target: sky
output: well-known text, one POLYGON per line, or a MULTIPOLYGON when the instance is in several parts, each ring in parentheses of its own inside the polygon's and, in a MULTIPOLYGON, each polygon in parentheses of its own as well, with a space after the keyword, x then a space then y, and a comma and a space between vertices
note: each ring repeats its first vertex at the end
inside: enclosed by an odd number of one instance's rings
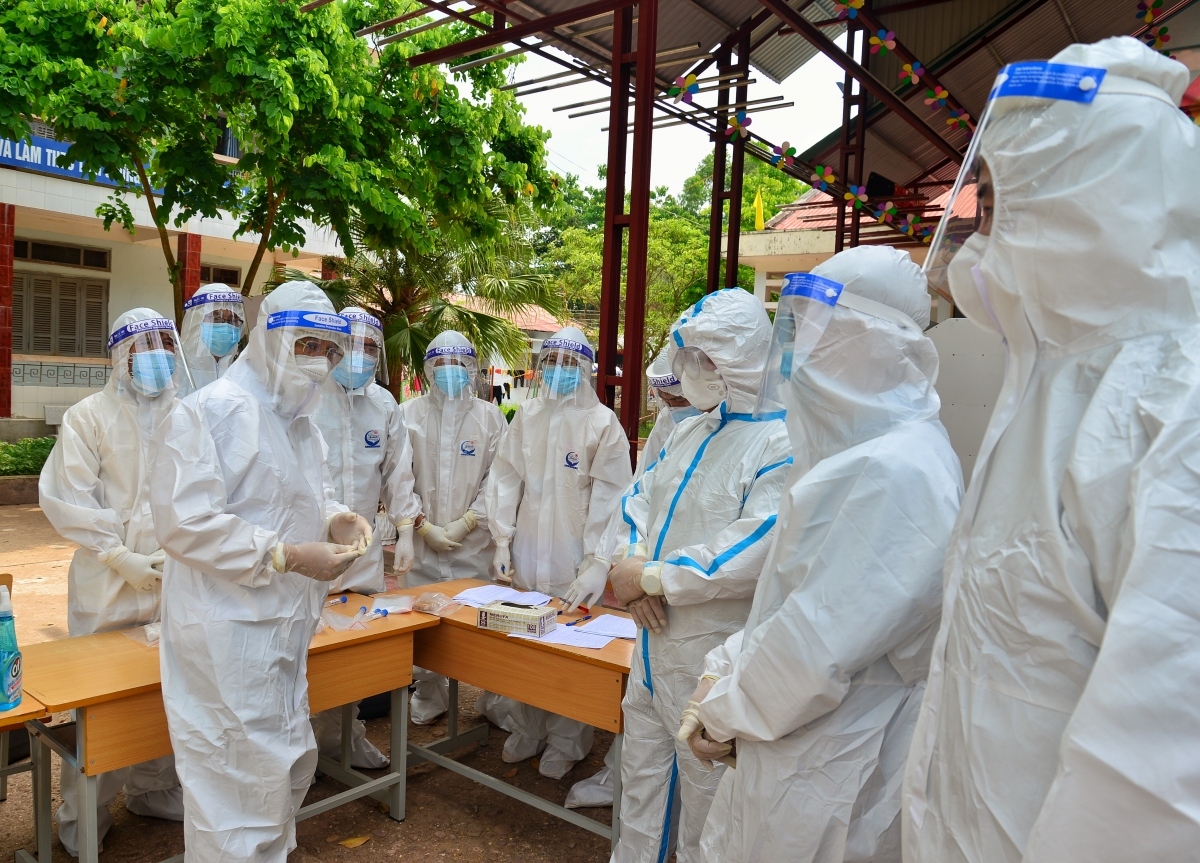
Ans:
MULTIPOLYGON (((749 87, 749 100, 781 95, 783 102, 795 102, 795 106, 757 114, 750 108, 751 130, 776 144, 786 140, 800 152, 841 125, 841 95, 837 85, 844 75, 825 55, 819 55, 778 86, 752 68, 750 76, 758 81, 749 87)), ((568 120, 569 113, 603 107, 603 103, 569 111, 554 112, 552 108, 607 96, 608 88, 591 81, 519 98, 527 109, 526 122, 548 129, 553 135, 547 144, 549 164, 559 173, 579 175, 583 185, 598 185, 597 166, 607 161, 607 134, 599 130, 608 124, 607 112, 568 120)), ((651 187, 667 186, 675 195, 713 146, 702 131, 687 125, 653 131, 651 187)), ((561 66, 530 53, 525 61, 514 69, 511 80, 526 81, 563 71, 561 66)), ((716 91, 696 97, 707 106, 716 106, 716 91)), ((715 75, 711 70, 700 77, 715 75)))

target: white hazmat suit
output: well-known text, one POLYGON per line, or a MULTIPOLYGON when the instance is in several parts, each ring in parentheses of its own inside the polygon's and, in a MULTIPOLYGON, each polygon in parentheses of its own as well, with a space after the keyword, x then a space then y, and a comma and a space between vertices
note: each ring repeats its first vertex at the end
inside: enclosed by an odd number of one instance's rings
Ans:
MULTIPOLYGON (((812 271, 845 287, 823 334, 806 360, 787 351, 791 377, 778 383, 796 456, 780 505, 775 540, 758 585, 745 628, 708 654, 705 673, 719 678, 697 711, 708 735, 718 741, 736 740, 736 769, 724 774, 700 843, 708 863, 900 863, 900 788, 940 609, 942 561, 962 495, 961 468, 938 417, 937 352, 920 327, 929 321, 929 299, 925 278, 908 253, 884 246, 863 246, 841 252, 812 271)), ((807 280, 794 274, 787 276, 775 330, 788 329, 789 282, 807 280)))
MULTIPOLYGON (((459 578, 489 579, 488 570, 494 550, 484 504, 484 487, 507 422, 498 407, 477 397, 472 383, 478 376, 477 354, 463 335, 446 330, 431 341, 425 357, 425 374, 430 383, 429 393, 402 403, 399 409, 411 441, 418 508, 425 518, 443 529, 470 514, 462 528, 475 524, 456 540, 459 546, 439 552, 418 532, 414 539, 415 562, 405 578, 407 586, 422 586, 459 578)), ((446 678, 417 668, 410 714, 415 724, 429 724, 448 709, 448 692, 446 678)))
POLYGON ((678 820, 677 861, 696 862, 701 830, 723 769, 709 773, 676 737, 682 713, 703 669, 704 655, 744 625, 773 534, 781 492, 792 458, 782 410, 759 418, 752 414, 770 343, 771 324, 760 301, 739 288, 711 293, 686 311, 673 326, 668 351, 686 395, 692 385, 688 375, 679 371, 675 357, 685 351, 701 351, 715 367, 725 397, 703 415, 685 420, 672 431, 659 458, 630 489, 621 503, 626 539, 646 545, 651 567, 658 567, 668 623, 659 635, 641 628, 623 705, 625 725, 622 759, 621 835, 612 857, 614 863, 658 863, 669 855, 674 823, 678 820))
POLYGON ((1125 37, 1064 49, 1044 72, 1005 68, 1007 81, 1044 77, 1050 97, 1007 96, 1002 85, 975 140, 995 190, 991 233, 972 236, 948 266, 955 300, 973 321, 1003 334, 1009 352, 1006 373, 946 560, 943 615, 904 787, 905 860, 1051 863, 1195 860, 1200 852, 1200 537, 1200 316, 1200 210, 1200 134, 1177 107, 1189 79, 1185 67, 1125 37))
POLYGON ((222 283, 212 283, 200 287, 184 305, 184 314, 181 336, 192 384, 188 387, 186 379, 179 394, 181 398, 217 379, 227 371, 238 355, 240 342, 246 331, 244 300, 239 292, 222 283))
POLYGON ((164 588, 161 654, 163 695, 185 801, 185 851, 188 863, 232 861, 283 862, 295 844, 295 815, 313 778, 318 753, 309 721, 306 672, 308 650, 329 585, 277 566, 279 543, 315 545, 327 537, 329 517, 347 509, 336 501, 326 462, 326 448, 311 415, 319 403, 319 383, 331 371, 328 356, 297 358, 292 344, 303 339, 343 340, 350 329, 321 291, 308 282, 284 283, 264 299, 247 351, 222 378, 182 401, 158 429, 151 502, 158 539, 168 556, 164 588))
MULTIPOLYGON (((614 413, 598 399, 589 382, 594 353, 584 334, 575 328, 565 328, 543 343, 531 398, 521 405, 500 442, 484 494, 489 529, 497 546, 497 557, 511 561, 514 587, 561 596, 572 583, 586 555, 593 553, 632 476, 628 441, 614 413)), ((505 760, 518 761, 531 756, 546 744, 538 771, 558 779, 590 751, 594 732, 590 726, 497 696, 485 695, 477 706, 496 724, 512 733, 505 744, 505 760)))
MULTIPOLYGON (((138 391, 133 385, 130 363, 131 350, 139 340, 152 340, 137 347, 163 348, 162 335, 174 337, 174 325, 149 308, 136 308, 116 318, 111 341, 112 375, 103 390, 80 401, 65 412, 56 444, 42 470, 39 482, 40 506, 55 529, 66 538, 79 544, 68 573, 68 631, 72 637, 133 627, 159 620, 163 555, 156 538, 150 504, 149 449, 154 430, 176 402, 175 394, 186 377, 184 361, 178 359, 169 383, 157 395, 138 391)), ((183 804, 172 756, 168 756, 129 768, 100 775, 98 786, 98 836, 101 841, 113 822, 108 806, 125 785, 126 808, 135 813, 182 821, 183 804)), ((82 791, 82 775, 64 764, 60 779, 64 802, 56 814, 60 840, 73 856, 78 856, 78 796, 82 791)))

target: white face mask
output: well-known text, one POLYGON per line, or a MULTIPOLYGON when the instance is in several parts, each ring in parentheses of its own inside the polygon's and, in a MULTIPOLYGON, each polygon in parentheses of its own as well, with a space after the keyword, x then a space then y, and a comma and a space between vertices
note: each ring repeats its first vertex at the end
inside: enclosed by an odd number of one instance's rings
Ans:
POLYGON ((311 381, 318 384, 324 381, 331 371, 331 365, 326 357, 294 356, 295 362, 302 373, 311 381))
POLYGON ((708 411, 715 407, 725 399, 726 393, 726 385, 718 371, 705 369, 695 373, 689 368, 680 377, 681 388, 684 396, 692 405, 702 411, 708 411))

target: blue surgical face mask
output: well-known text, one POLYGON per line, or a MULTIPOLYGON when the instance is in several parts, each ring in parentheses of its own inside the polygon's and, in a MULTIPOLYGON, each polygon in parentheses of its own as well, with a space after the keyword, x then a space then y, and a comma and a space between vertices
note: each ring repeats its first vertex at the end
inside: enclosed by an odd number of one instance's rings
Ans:
POLYGON ((434 384, 450 397, 456 397, 467 387, 470 381, 470 375, 467 369, 460 365, 455 364, 447 366, 441 366, 434 369, 434 384))
POLYGON ((581 371, 579 367, 571 367, 553 366, 543 371, 543 380, 556 395, 567 395, 574 391, 579 385, 581 381, 581 371))
POLYGON ((201 340, 210 353, 215 357, 223 357, 230 353, 238 344, 241 338, 241 328, 235 325, 227 323, 221 323, 201 322, 201 340))
POLYGON ((163 349, 140 351, 132 354, 131 384, 136 391, 144 395, 152 397, 159 395, 170 383, 175 370, 175 358, 173 352, 163 349))
POLYGON ((334 369, 332 373, 335 380, 349 391, 357 390, 371 382, 374 378, 377 361, 361 353, 353 352, 346 355, 334 369))
POLYGON ((675 423, 677 424, 690 417, 701 415, 703 412, 691 405, 683 407, 669 407, 670 414, 675 423))

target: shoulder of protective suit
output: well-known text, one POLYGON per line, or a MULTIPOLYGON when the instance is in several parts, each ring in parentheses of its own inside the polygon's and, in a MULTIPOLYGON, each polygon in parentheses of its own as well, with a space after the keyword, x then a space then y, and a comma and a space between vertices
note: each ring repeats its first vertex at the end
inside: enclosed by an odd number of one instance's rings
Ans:
POLYGON ((373 381, 366 389, 365 393, 371 401, 379 406, 388 412, 395 410, 398 406, 395 397, 388 390, 373 381))
POLYGON ((823 474, 856 472, 881 490, 902 489, 906 483, 956 488, 961 493, 963 484, 961 468, 946 431, 938 419, 906 423, 822 460, 808 474, 816 481, 820 481, 823 474))

